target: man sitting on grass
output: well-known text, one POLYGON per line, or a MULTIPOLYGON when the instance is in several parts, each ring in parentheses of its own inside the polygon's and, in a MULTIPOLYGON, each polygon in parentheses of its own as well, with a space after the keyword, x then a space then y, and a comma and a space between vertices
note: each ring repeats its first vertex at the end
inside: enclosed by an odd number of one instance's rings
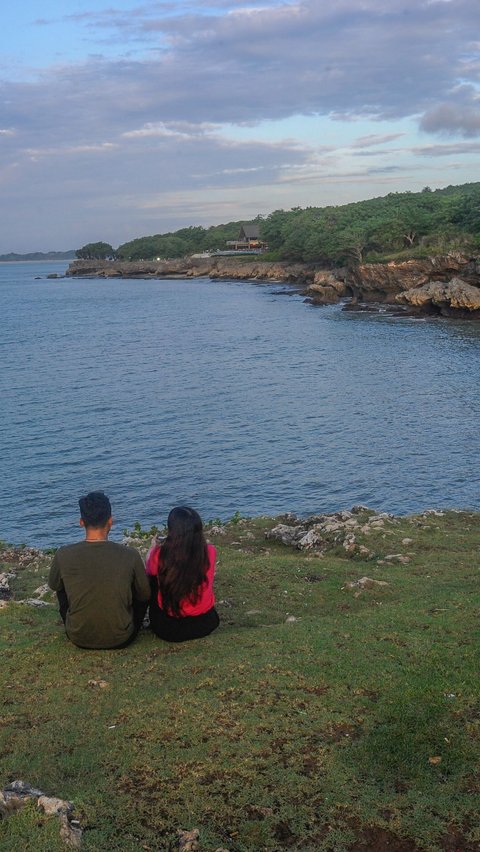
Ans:
POLYGON ((62 547, 55 554, 49 576, 49 585, 57 594, 62 619, 65 625, 68 638, 77 646, 88 649, 109 649, 126 647, 135 638, 142 623, 150 595, 150 588, 143 561, 136 549, 108 541, 108 536, 113 523, 110 501, 104 493, 97 491, 79 499, 81 516, 80 524, 85 530, 85 541, 62 547))

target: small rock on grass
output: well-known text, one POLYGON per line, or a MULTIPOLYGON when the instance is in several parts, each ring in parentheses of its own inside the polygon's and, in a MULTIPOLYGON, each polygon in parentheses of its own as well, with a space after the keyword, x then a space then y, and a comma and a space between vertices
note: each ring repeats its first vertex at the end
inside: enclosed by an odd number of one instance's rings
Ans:
POLYGON ((50 589, 48 585, 49 584, 43 584, 34 591, 34 594, 39 598, 41 598, 50 593, 50 589))
POLYGON ((9 799, 13 796, 26 799, 33 797, 37 798, 44 795, 43 791, 40 790, 21 780, 16 780, 6 785, 3 791, 5 798, 9 799))
POLYGON ((198 829, 187 830, 177 829, 178 841, 178 849, 184 852, 199 852, 199 837, 200 833, 198 829))
POLYGON ((64 843, 71 848, 79 849, 81 847, 83 831, 77 820, 70 820, 67 815, 63 813, 60 816, 61 825, 60 826, 60 835, 64 843))
POLYGON ((4 794, 0 792, 0 819, 3 819, 9 816, 24 804, 24 799, 17 796, 13 796, 6 798, 4 794))
POLYGON ((409 557, 402 554, 389 554, 384 557, 384 561, 389 562, 397 562, 401 564, 407 564, 411 561, 409 557))
POLYGON ((40 796, 38 799, 38 807, 47 815, 58 815, 72 812, 73 806, 71 803, 56 797, 40 796))
POLYGON ((372 588, 376 586, 385 587, 389 585, 389 583, 385 581, 378 580, 367 577, 363 577, 358 580, 346 583, 343 587, 345 589, 365 589, 372 588))

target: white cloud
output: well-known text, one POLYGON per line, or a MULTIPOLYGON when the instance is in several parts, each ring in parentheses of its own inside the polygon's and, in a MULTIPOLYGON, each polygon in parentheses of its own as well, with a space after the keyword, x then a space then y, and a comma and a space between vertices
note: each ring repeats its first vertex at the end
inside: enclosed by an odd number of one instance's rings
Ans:
POLYGON ((351 148, 361 148, 359 149, 374 147, 387 144, 400 138, 405 134, 402 132, 396 132, 398 133, 382 134, 372 134, 358 138, 351 143, 351 148))
POLYGON ((29 156, 37 158, 44 157, 72 156, 72 155, 88 153, 102 153, 114 150, 118 146, 112 143, 107 142, 99 144, 58 147, 46 148, 26 148, 23 152, 29 156))

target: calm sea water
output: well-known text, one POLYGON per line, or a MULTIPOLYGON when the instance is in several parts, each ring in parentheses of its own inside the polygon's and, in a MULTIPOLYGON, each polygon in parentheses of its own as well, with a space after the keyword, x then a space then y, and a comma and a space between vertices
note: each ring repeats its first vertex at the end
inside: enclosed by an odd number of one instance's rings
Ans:
POLYGON ((203 280, 157 281, 46 280, 46 274, 67 268, 59 263, 0 264, 1 370, 1 459, 0 538, 47 547, 80 537, 77 498, 88 490, 103 489, 112 497, 118 537, 138 519, 145 525, 164 523, 170 507, 183 501, 196 507, 205 518, 294 512, 302 514, 345 508, 359 502, 381 510, 406 513, 432 507, 479 507, 479 426, 480 325, 467 321, 399 319, 377 314, 344 313, 338 306, 315 308, 304 303, 301 297, 278 294, 278 286, 203 280))

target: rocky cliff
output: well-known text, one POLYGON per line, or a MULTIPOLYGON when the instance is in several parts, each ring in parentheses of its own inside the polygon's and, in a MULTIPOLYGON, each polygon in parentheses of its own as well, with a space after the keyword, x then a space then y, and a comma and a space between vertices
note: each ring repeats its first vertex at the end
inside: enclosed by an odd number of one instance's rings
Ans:
POLYGON ((350 297, 350 304, 364 302, 408 306, 413 309, 450 316, 480 319, 480 261, 455 252, 444 256, 437 256, 422 260, 410 260, 380 264, 362 264, 351 270, 338 270, 331 272, 317 271, 311 284, 307 287, 306 292, 314 302, 327 303, 350 297))
POLYGON ((379 303, 408 307, 413 310, 460 317, 480 319, 480 261, 455 252, 422 260, 410 260, 377 264, 362 264, 351 270, 341 269, 329 270, 302 263, 270 262, 259 259, 232 257, 193 257, 155 261, 95 261, 77 260, 70 265, 66 276, 82 277, 167 278, 204 277, 226 279, 275 281, 292 285, 314 304, 329 304, 348 299, 350 306, 359 303, 379 303))

